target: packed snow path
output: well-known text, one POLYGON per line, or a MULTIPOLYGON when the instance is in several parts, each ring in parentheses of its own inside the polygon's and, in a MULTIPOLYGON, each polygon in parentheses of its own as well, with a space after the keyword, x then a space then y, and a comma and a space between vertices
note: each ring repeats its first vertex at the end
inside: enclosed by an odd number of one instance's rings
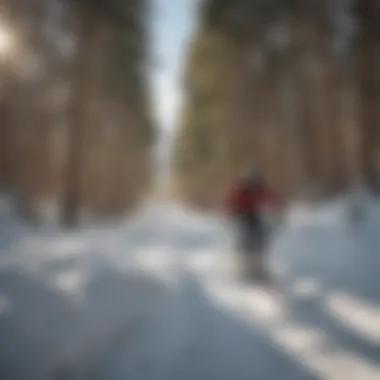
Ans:
POLYGON ((285 226, 279 233, 272 248, 269 265, 277 274, 278 294, 241 283, 236 276, 228 229, 219 219, 187 213, 174 205, 154 205, 131 221, 110 226, 86 228, 74 233, 65 233, 53 230, 33 231, 19 223, 3 211, 1 218, 2 237, 0 247, 0 379, 54 380, 100 379, 167 380, 221 380, 225 379, 292 380, 378 380, 380 376, 380 279, 378 275, 380 260, 380 208, 373 204, 364 225, 354 227, 348 223, 343 203, 336 203, 317 210, 297 208, 289 217, 285 226))

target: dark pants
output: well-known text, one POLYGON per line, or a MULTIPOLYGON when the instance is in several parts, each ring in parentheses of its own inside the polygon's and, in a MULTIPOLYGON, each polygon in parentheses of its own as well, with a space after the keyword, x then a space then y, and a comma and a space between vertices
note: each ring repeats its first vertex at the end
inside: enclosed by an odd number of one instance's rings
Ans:
POLYGON ((262 254, 265 242, 265 235, 264 226, 259 214, 257 213, 247 213, 238 215, 236 219, 237 225, 237 243, 239 252, 246 254, 262 254))

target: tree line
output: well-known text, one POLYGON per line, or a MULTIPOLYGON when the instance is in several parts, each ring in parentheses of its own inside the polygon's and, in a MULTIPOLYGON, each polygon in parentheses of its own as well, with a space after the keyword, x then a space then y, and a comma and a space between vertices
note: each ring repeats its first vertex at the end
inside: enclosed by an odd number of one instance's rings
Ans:
POLYGON ((183 86, 185 99, 178 122, 179 127, 175 137, 173 160, 174 189, 182 199, 194 205, 215 207, 219 205, 226 189, 247 165, 255 164, 264 169, 269 181, 278 191, 287 196, 297 196, 305 192, 316 191, 321 195, 336 194, 355 184, 365 184, 375 189, 379 174, 380 132, 380 73, 379 69, 380 19, 380 2, 376 0, 251 0, 202 0, 199 7, 197 27, 190 42, 184 69, 183 86))
MULTIPOLYGON (((332 194, 361 182, 376 188, 379 168, 380 118, 379 104, 380 88, 379 62, 380 0, 201 0, 199 4, 197 24, 188 47, 183 75, 184 102, 178 121, 172 157, 172 176, 178 196, 194 205, 218 206, 226 189, 246 166, 255 163, 264 168, 270 183, 283 194, 293 196, 306 189, 317 189, 323 194, 332 194)), ((153 184, 155 127, 149 88, 149 75, 151 68, 151 38, 149 28, 153 3, 149 0, 4 0, 1 5, 0 31, 5 24, 15 39, 11 52, 0 51, 0 189, 10 194, 20 215, 34 220, 47 211, 59 216, 64 225, 74 225, 82 213, 100 216, 122 215, 144 199, 153 184)))
POLYGON ((151 62, 150 51, 149 21, 151 13, 149 0, 4 0, 1 5, 1 25, 6 25, 10 34, 14 37, 14 48, 11 53, 0 51, 0 114, 0 182, 2 190, 11 194, 16 208, 23 217, 36 219, 46 210, 54 211, 65 225, 74 225, 82 213, 100 216, 118 215, 127 211, 146 194, 151 184, 152 144, 154 140, 154 122, 151 112, 148 77, 151 62))

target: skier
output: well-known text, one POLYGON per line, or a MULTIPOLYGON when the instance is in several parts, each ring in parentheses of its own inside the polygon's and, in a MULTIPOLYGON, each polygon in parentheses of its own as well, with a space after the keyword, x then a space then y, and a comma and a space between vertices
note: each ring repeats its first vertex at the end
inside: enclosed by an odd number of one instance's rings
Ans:
POLYGON ((227 212, 232 218, 237 230, 237 239, 238 251, 242 255, 244 270, 249 277, 253 276, 258 279, 262 279, 266 278, 266 273, 263 263, 263 258, 268 237, 268 228, 264 216, 267 207, 273 206, 278 209, 281 204, 279 198, 266 182, 265 178, 260 171, 254 170, 250 170, 231 188, 227 195, 227 212))

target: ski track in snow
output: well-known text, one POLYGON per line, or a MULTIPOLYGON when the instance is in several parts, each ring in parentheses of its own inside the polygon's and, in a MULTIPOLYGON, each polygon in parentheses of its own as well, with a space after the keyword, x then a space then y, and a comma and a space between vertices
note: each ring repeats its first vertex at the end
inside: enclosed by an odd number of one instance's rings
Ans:
POLYGON ((69 233, 52 228, 32 230, 10 216, 3 203, 0 222, 0 379, 55 380, 103 379, 116 380, 227 380, 231 379, 286 380, 378 380, 380 376, 380 283, 378 272, 380 261, 380 206, 371 201, 366 204, 368 215, 363 225, 354 227, 347 222, 345 203, 341 201, 314 210, 298 205, 289 215, 273 244, 268 264, 276 274, 277 293, 242 283, 236 274, 229 230, 218 218, 190 213, 173 204, 153 204, 130 221, 115 222, 106 227, 92 226, 69 233))

